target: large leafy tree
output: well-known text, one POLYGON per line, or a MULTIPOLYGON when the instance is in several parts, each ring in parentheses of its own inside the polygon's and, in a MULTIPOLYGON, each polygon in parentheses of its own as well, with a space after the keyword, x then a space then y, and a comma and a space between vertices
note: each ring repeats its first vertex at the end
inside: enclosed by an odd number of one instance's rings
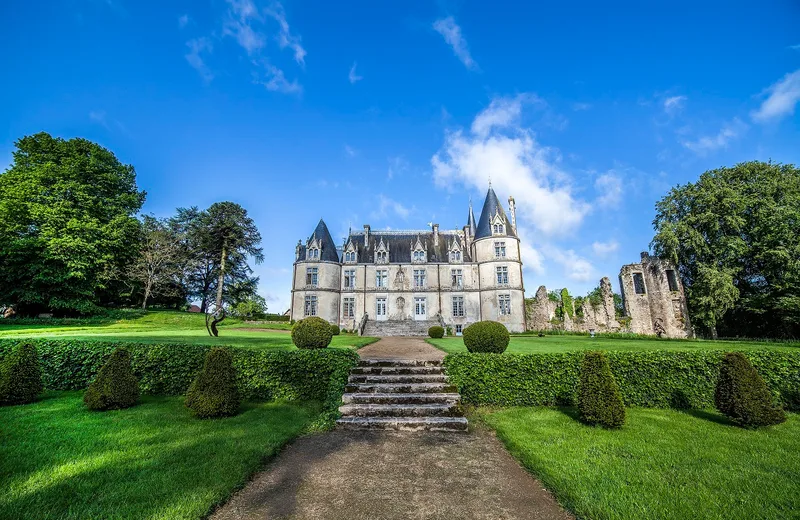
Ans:
POLYGON ((127 270, 127 274, 131 280, 136 282, 141 286, 142 296, 142 308, 146 310, 148 302, 152 297, 181 295, 182 263, 180 255, 181 249, 181 243, 179 237, 166 220, 162 220, 146 214, 142 219, 142 239, 138 256, 127 270))
POLYGON ((97 309, 98 296, 135 256, 137 251, 130 245, 138 243, 139 223, 134 216, 144 203, 145 193, 136 187, 134 167, 121 163, 112 152, 88 140, 77 138, 65 140, 43 132, 17 140, 11 168, 0 174, 0 304, 14 305, 20 313, 27 314, 49 310, 61 314, 90 313, 97 309))
POLYGON ((656 254, 670 258, 676 262, 686 288, 691 316, 696 324, 706 327, 714 337, 719 329, 726 335, 749 336, 797 336, 800 332, 800 196, 800 171, 795 166, 753 161, 705 172, 696 182, 676 187, 657 203, 654 224, 656 234, 651 244, 656 254))

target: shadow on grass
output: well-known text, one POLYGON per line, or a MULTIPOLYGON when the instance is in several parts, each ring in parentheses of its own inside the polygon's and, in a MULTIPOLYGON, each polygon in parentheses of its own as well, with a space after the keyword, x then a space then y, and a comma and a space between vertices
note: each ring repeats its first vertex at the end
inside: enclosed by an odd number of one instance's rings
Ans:
POLYGON ((679 411, 693 417, 726 426, 737 426, 732 421, 725 416, 717 412, 708 410, 687 409, 679 410, 679 411))

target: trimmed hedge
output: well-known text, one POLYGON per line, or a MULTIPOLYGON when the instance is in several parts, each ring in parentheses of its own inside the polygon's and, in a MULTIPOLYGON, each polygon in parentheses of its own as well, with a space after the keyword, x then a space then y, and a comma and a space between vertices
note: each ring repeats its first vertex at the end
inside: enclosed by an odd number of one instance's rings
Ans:
POLYGON ((137 380, 132 370, 130 353, 124 348, 120 347, 115 350, 100 370, 96 378, 89 386, 84 394, 84 403, 90 410, 107 410, 128 408, 134 405, 138 400, 140 391, 137 380))
POLYGON ((786 416, 782 409, 773 405, 773 396, 758 373, 745 356, 740 353, 729 353, 724 357, 715 394, 715 403, 718 410, 739 425, 745 427, 755 427, 772 425, 781 423, 786 420, 786 416))
POLYGON ((0 360, 0 404, 23 404, 33 402, 43 388, 40 364, 36 347, 30 342, 23 342, 13 348, 5 358, 0 360))
POLYGON ((442 338, 444 337, 444 333, 445 331, 443 327, 439 326, 431 326, 428 330, 428 334, 430 338, 434 338, 437 339, 442 338))
POLYGON ((317 317, 309 317, 299 321, 292 326, 291 337, 294 345, 301 349, 320 349, 325 348, 331 343, 333 335, 332 326, 324 319, 317 317))
POLYGON ((617 384, 608 362, 603 352, 587 352, 582 363, 581 374, 578 390, 577 402, 581 419, 591 425, 598 425, 608 428, 619 428, 625 423, 625 410, 623 401, 617 384))
POLYGON ((472 353, 495 353, 499 354, 505 351, 510 341, 510 334, 506 327, 501 323, 487 320, 474 323, 470 325, 462 331, 463 341, 467 349, 472 353))
POLYGON ((341 334, 341 330, 339 326, 335 324, 331 324, 333 325, 330 325, 332 335, 335 336, 337 336, 341 334))
MULTIPOLYGON (((528 406, 551 405, 574 405, 576 401, 583 352, 536 354, 479 354, 461 353, 448 355, 444 362, 450 382, 458 386, 464 402, 477 405, 528 406)), ((713 408, 715 391, 724 351, 649 351, 645 352, 611 351, 605 353, 618 384, 626 405, 648 407, 713 408)), ((789 410, 800 411, 800 399, 796 396, 800 385, 800 353, 770 350, 743 352, 762 377, 772 393, 789 410)))

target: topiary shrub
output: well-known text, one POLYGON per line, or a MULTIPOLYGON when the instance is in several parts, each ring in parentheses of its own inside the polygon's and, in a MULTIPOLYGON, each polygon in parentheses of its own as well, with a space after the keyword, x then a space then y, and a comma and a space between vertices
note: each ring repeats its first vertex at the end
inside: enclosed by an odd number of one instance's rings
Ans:
POLYGON ((602 352, 589 352, 585 354, 581 369, 577 400, 581 419, 589 425, 598 425, 608 428, 619 428, 625 423, 625 408, 619 388, 611 371, 608 360, 602 352))
POLYGON ((340 335, 341 331, 340 327, 337 325, 334 324, 330 326, 331 332, 332 336, 336 336, 340 335))
POLYGON ((331 343, 333 335, 331 325, 324 319, 317 317, 310 317, 298 321, 293 327, 291 333, 292 341, 298 348, 307 349, 314 349, 325 348, 331 343))
POLYGON ((503 353, 509 345, 510 337, 508 330, 503 324, 493 321, 481 321, 470 325, 462 331, 463 340, 465 345, 469 352, 478 353, 503 353))
POLYGON ((428 329, 428 333, 429 337, 437 339, 439 338, 443 338, 444 334, 445 331, 443 327, 439 326, 432 326, 428 329))
POLYGON ((134 375, 131 363, 131 354, 126 348, 117 348, 110 356, 84 394, 84 403, 90 410, 107 410, 128 408, 136 404, 140 393, 138 380, 134 375))
POLYGON ((24 343, 17 346, 0 364, 0 404, 21 404, 33 402, 43 389, 39 359, 36 347, 28 343, 24 343))
POLYGON ((206 356, 202 370, 197 376, 186 394, 185 404, 194 416, 202 418, 229 416, 235 415, 238 411, 240 403, 240 396, 237 388, 235 371, 233 367, 231 353, 223 348, 212 348, 206 356))
POLYGON ((774 405, 771 393, 762 378, 746 357, 739 352, 725 354, 721 365, 719 378, 715 391, 715 404, 718 410, 737 424, 744 427, 755 427, 771 425, 781 423, 786 420, 786 416, 782 408, 774 405))

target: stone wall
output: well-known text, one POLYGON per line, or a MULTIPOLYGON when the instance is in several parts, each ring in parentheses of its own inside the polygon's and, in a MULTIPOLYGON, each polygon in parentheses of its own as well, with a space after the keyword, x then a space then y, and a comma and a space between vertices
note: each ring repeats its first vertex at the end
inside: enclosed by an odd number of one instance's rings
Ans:
POLYGON ((561 303, 550 300, 546 286, 540 286, 534 299, 526 301, 526 313, 528 330, 552 330, 557 329, 569 331, 586 332, 593 330, 600 332, 610 332, 619 331, 622 327, 616 319, 615 314, 612 286, 608 278, 600 279, 601 299, 600 305, 594 306, 587 298, 582 302, 581 312, 572 317, 565 314, 560 321, 556 321, 556 312, 561 303))

